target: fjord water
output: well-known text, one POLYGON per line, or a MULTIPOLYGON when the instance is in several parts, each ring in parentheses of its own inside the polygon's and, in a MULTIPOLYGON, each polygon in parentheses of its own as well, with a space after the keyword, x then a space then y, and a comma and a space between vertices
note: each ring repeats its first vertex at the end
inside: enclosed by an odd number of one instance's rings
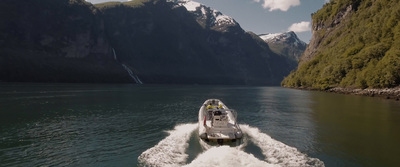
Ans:
POLYGON ((0 88, 0 166, 156 166, 209 166, 230 166, 234 165, 265 166, 396 166, 400 163, 400 102, 375 98, 286 89, 278 87, 203 86, 195 85, 188 86, 176 85, 107 85, 85 84, 19 84, 1 83, 0 88), (242 144, 236 147, 222 146, 211 146, 199 140, 196 134, 198 109, 207 98, 219 98, 229 107, 238 111, 238 120, 245 135, 242 144))

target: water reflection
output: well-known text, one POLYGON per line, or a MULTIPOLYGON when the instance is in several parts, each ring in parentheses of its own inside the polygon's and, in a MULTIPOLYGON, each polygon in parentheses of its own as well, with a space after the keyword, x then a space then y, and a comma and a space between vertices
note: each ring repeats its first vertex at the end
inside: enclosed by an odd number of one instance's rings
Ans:
POLYGON ((255 122, 258 124, 254 124, 272 137, 284 143, 297 148, 301 151, 313 156, 318 149, 316 146, 315 137, 315 126, 311 116, 312 112, 310 105, 312 103, 309 91, 304 91, 288 89, 284 89, 277 87, 264 87, 259 90, 257 99, 256 101, 260 107, 258 118, 259 122, 253 120, 249 122, 255 122))
POLYGON ((397 158, 400 153, 400 103, 388 100, 367 97, 343 95, 315 92, 311 95, 314 102, 310 105, 313 111, 313 118, 317 125, 317 139, 321 149, 331 158, 326 158, 326 164, 333 164, 343 166, 343 163, 352 164, 351 166, 395 166, 400 164, 400 159, 397 158), (338 159, 344 159, 348 161, 339 163, 338 159))
MULTIPOLYGON (((87 166, 131 166, 137 164, 137 158, 142 152, 155 145, 168 135, 165 131, 170 130, 180 124, 197 123, 198 108, 207 98, 219 98, 227 105, 238 112, 238 122, 258 129, 263 133, 282 143, 295 148, 300 152, 324 161, 326 166, 395 166, 400 163, 397 157, 400 153, 400 102, 367 97, 351 96, 269 87, 205 86, 120 85, 57 85, 24 85, 0 86, 0 160, 4 166, 26 166, 30 164, 36 166, 87 166)), ((260 159, 266 159, 254 142, 245 151, 260 159)), ((199 155, 198 145, 191 145, 188 151, 190 161, 199 155)))

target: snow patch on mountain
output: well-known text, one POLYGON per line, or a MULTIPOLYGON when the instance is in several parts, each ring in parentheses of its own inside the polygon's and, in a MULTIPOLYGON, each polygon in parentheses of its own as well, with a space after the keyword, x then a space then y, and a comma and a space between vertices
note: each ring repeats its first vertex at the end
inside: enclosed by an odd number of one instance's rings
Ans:
POLYGON ((224 15, 220 12, 215 10, 213 10, 213 16, 215 19, 215 23, 216 21, 217 25, 225 24, 232 25, 236 25, 236 23, 231 17, 224 15))
POLYGON ((284 33, 269 33, 267 34, 263 34, 259 36, 259 37, 265 41, 269 41, 272 40, 277 39, 284 33))
POLYGON ((234 19, 228 16, 223 14, 217 10, 213 9, 202 4, 194 1, 188 0, 167 0, 174 3, 178 6, 182 6, 186 8, 188 11, 193 13, 198 17, 202 17, 202 18, 211 20, 212 22, 211 26, 215 26, 228 25, 233 26, 238 24, 234 19))
POLYGON ((199 8, 203 5, 197 2, 184 0, 182 0, 174 2, 182 6, 183 6, 189 11, 193 12, 197 11, 197 8, 199 8))
POLYGON ((289 31, 291 32, 278 33, 274 33, 262 34, 258 36, 266 42, 269 43, 280 43, 284 42, 288 43, 292 43, 296 46, 303 45, 301 46, 306 46, 307 44, 303 41, 301 41, 293 31, 289 31))

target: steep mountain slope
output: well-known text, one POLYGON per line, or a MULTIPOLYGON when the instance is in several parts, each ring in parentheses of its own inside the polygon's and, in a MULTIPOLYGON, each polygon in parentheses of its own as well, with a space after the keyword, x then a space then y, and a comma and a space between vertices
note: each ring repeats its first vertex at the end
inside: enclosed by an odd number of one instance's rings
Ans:
POLYGON ((380 0, 334 0, 327 4, 320 10, 312 15, 313 23, 313 36, 310 43, 301 59, 298 69, 290 74, 282 83, 283 86, 292 87, 304 87, 320 89, 326 89, 331 87, 372 88, 397 87, 400 83, 400 4, 399 0, 392 1, 380 0))
POLYGON ((259 35, 260 38, 264 40, 268 44, 272 51, 273 51, 278 54, 285 56, 291 60, 293 60, 297 67, 297 64, 300 59, 300 57, 304 52, 307 46, 307 44, 299 39, 296 34, 292 31, 289 32, 281 33, 267 34, 263 34, 259 35))
POLYGON ((67 0, 45 0, 37 1, 23 0, 19 1, 9 0, 2 0, 0 3, 0 81, 59 82, 130 82, 127 73, 112 59, 109 44, 104 37, 104 25, 101 19, 94 14, 99 11, 90 4, 80 0, 71 1, 67 0))
POLYGON ((97 5, 102 12, 107 26, 107 34, 121 61, 130 65, 145 82, 158 83, 188 83, 211 84, 277 84, 292 69, 284 57, 275 54, 269 50, 268 45, 263 42, 254 34, 245 32, 233 19, 203 5, 190 1, 176 1, 172 2, 158 1, 143 1, 145 5, 134 5, 135 1, 126 3, 113 3, 97 5))
POLYGON ((269 49, 268 45, 255 35, 244 31, 233 19, 207 7, 191 1, 137 0, 123 3, 117 2, 104 3, 94 6, 82 0, 50 0, 36 1, 22 0, 18 1, 4 0, 0 2, 0 81, 74 82, 130 82, 139 80, 146 83, 235 84, 257 84, 266 85, 277 84, 293 69, 285 57, 275 54, 269 49))

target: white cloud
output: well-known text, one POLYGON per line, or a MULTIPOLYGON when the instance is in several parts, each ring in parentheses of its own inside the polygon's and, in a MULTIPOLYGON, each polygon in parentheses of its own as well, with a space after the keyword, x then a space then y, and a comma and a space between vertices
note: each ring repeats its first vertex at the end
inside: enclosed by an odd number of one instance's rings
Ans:
POLYGON ((269 9, 269 11, 277 10, 286 11, 291 7, 297 6, 300 5, 300 0, 254 0, 256 2, 260 2, 260 1, 264 4, 262 4, 263 8, 268 9, 269 9))
POLYGON ((301 32, 309 31, 311 30, 310 23, 310 22, 303 21, 299 23, 295 23, 291 25, 288 29, 288 31, 301 32))

